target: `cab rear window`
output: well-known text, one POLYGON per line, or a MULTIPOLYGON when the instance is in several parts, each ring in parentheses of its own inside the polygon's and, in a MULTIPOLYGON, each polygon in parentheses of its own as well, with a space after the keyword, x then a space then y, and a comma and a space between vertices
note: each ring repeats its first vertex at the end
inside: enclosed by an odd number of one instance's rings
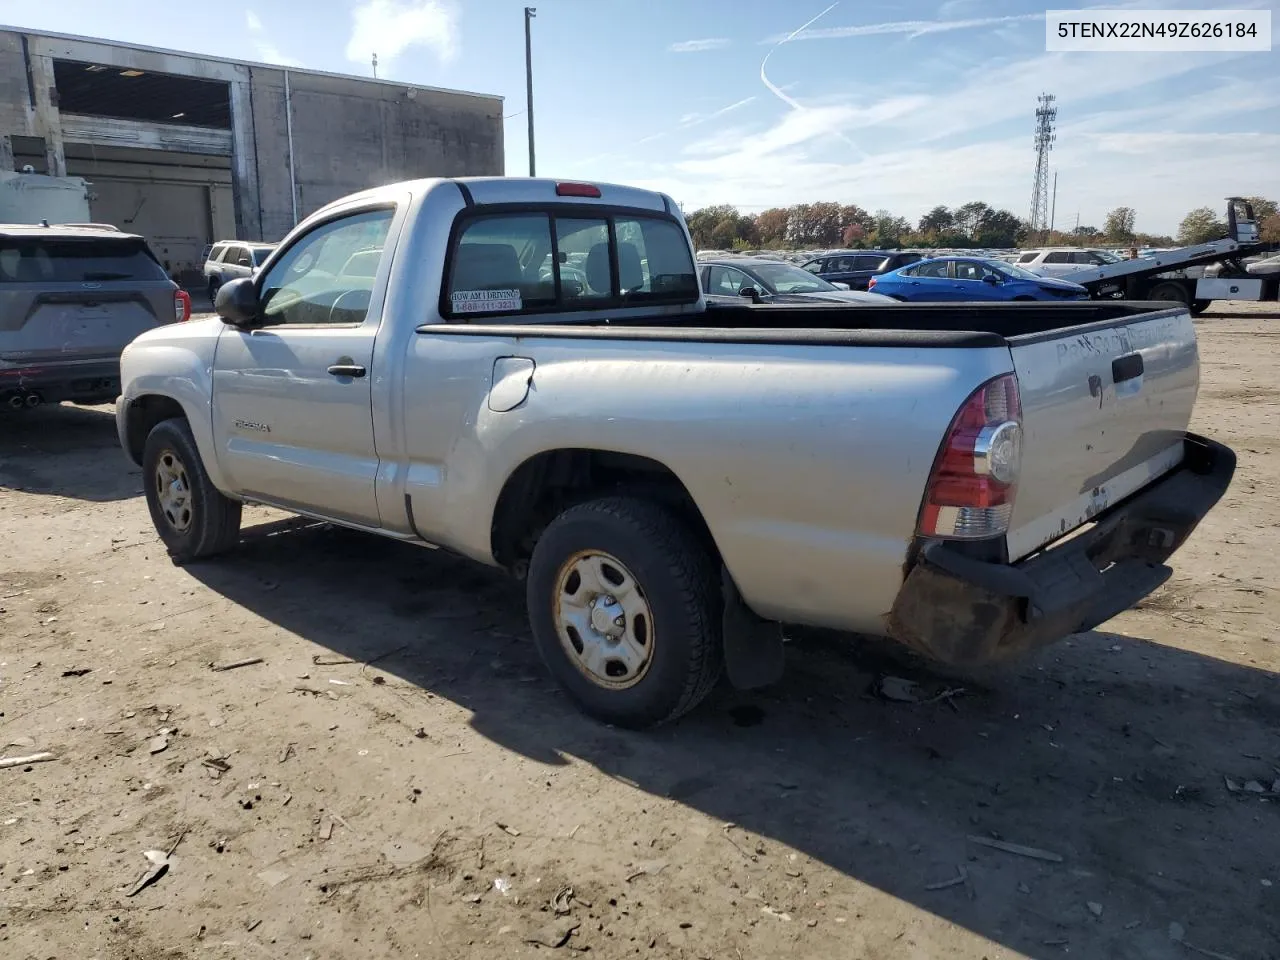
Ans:
POLYGON ((563 212, 523 211, 468 217, 456 230, 441 308, 443 316, 464 319, 492 316, 595 309, 647 304, 696 302, 700 288, 685 233, 674 220, 577 208, 563 212))
POLYGON ((109 238, 24 238, 0 238, 0 283, 69 283, 164 280, 168 277, 142 240, 109 238))

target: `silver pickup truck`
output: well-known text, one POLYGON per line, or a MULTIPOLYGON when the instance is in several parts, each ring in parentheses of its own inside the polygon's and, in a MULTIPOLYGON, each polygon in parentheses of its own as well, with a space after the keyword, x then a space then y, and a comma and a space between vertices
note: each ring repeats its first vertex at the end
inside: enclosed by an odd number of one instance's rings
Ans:
POLYGON ((699 286, 688 232, 676 205, 665 195, 617 186, 498 178, 420 181, 378 188, 334 203, 299 224, 253 278, 229 282, 217 296, 218 317, 147 331, 125 350, 117 421, 123 450, 144 470, 147 503, 159 535, 178 564, 212 556, 237 544, 242 502, 266 504, 404 541, 430 544, 506 570, 525 583, 532 635, 551 672, 586 712, 617 725, 652 726, 698 704, 723 672, 741 689, 773 682, 783 666, 782 622, 892 637, 928 656, 958 666, 998 660, 1096 626, 1141 599, 1171 575, 1164 563, 1228 488, 1236 460, 1229 448, 1186 432, 1200 380, 1196 338, 1188 311, 1138 303, 876 305, 707 305, 699 286))

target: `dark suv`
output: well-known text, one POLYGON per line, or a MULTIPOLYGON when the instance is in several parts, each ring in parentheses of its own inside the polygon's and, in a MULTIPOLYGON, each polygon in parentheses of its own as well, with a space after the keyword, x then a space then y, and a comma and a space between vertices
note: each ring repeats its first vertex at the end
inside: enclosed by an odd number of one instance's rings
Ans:
POLYGON ((924 258, 922 254, 913 252, 875 251, 844 251, 825 254, 803 264, 803 268, 829 282, 839 282, 847 284, 851 290, 867 290, 870 278, 908 265, 924 258))
POLYGON ((190 318, 190 297, 169 278, 142 237, 126 234, 111 227, 0 225, 0 400, 6 407, 19 408, 70 400, 85 404, 113 401, 119 393, 120 356, 125 346, 144 330, 190 318))

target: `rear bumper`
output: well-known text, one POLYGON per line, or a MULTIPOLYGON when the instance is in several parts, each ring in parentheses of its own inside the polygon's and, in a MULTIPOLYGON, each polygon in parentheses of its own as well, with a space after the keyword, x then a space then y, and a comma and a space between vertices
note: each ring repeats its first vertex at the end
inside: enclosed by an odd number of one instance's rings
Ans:
POLYGON ((120 387, 120 359, 116 357, 79 360, 36 361, 23 362, 0 361, 0 397, 16 394, 38 393, 45 402, 56 402, 64 399, 110 397, 118 395, 120 387))
POLYGON ((1177 469, 1096 518, 1095 526, 1014 565, 973 560, 945 542, 932 541, 922 548, 899 593, 889 619, 889 635, 932 659, 959 666, 1003 660, 1098 626, 1132 606, 1163 584, 1173 572, 1164 564, 1226 492, 1234 473, 1237 458, 1229 447, 1195 435, 1187 435, 1185 460, 1177 469))

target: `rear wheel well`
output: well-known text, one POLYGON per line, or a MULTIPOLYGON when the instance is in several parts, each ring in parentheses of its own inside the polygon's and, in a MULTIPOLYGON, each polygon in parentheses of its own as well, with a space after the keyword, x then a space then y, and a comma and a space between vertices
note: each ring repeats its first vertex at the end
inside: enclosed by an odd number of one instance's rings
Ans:
POLYGON ((126 423, 127 453, 136 464, 141 465, 146 439, 154 427, 161 422, 174 418, 186 418, 186 412, 179 402, 169 397, 161 395, 143 395, 131 401, 128 408, 126 423))
POLYGON ((491 530, 491 547, 495 561, 518 577, 523 578, 536 542, 549 523, 570 506, 600 497, 626 495, 662 504, 686 522, 717 563, 720 556, 708 526, 686 487, 668 467, 653 459, 632 454, 590 449, 575 448, 549 451, 534 456, 519 466, 506 481, 495 507, 491 530))

